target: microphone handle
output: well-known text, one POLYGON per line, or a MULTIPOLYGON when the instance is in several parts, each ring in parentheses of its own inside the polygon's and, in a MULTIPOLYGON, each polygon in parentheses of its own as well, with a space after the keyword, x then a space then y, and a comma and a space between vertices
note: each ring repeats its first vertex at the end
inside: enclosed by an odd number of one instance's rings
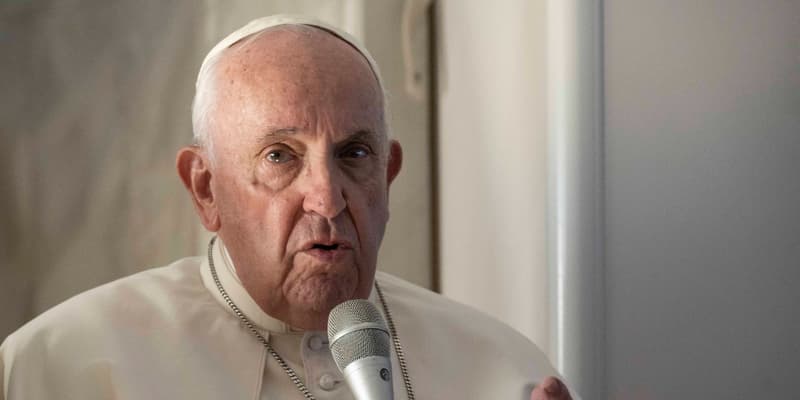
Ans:
POLYGON ((345 378, 353 393, 356 400, 394 400, 393 393, 391 367, 391 363, 389 357, 379 356, 371 356, 353 361, 342 371, 345 378))

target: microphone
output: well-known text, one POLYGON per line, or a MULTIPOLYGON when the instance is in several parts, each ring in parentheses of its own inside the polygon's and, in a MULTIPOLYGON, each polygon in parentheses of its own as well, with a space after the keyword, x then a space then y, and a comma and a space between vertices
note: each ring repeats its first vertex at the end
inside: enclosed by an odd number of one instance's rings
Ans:
POLYGON ((332 354, 337 366, 343 374, 356 400, 393 400, 393 395, 390 354, 390 338, 386 324, 381 314, 372 303, 366 300, 357 299, 343 302, 335 307, 330 313, 328 319, 328 337, 332 354))

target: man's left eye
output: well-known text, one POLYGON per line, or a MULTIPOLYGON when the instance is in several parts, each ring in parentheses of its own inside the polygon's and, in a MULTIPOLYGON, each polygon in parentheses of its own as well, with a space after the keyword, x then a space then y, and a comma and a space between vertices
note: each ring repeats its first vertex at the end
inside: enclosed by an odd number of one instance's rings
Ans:
POLYGON ((346 158, 354 158, 356 159, 368 157, 371 151, 367 148, 368 147, 357 145, 347 147, 341 154, 341 157, 346 158))

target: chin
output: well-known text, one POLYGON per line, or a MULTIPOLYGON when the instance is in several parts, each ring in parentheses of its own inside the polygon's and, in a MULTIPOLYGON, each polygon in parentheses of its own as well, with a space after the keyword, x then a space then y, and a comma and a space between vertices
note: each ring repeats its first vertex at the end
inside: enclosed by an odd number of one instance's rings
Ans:
POLYGON ((342 302, 358 297, 356 279, 345 277, 332 277, 325 275, 318 275, 310 278, 301 285, 295 287, 290 291, 289 296, 290 302, 299 305, 311 313, 324 315, 326 318, 331 309, 342 302))

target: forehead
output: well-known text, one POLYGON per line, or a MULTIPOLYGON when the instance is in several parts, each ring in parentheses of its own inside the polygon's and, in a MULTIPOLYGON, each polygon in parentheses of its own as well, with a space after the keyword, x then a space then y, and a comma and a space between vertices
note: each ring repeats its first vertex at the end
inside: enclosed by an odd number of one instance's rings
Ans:
POLYGON ((310 124, 319 123, 320 118, 335 124, 381 124, 383 120, 383 95, 377 80, 366 59, 350 45, 327 31, 307 26, 282 26, 269 29, 246 38, 225 51, 218 62, 213 86, 217 100, 217 119, 273 125, 305 123, 310 124))

